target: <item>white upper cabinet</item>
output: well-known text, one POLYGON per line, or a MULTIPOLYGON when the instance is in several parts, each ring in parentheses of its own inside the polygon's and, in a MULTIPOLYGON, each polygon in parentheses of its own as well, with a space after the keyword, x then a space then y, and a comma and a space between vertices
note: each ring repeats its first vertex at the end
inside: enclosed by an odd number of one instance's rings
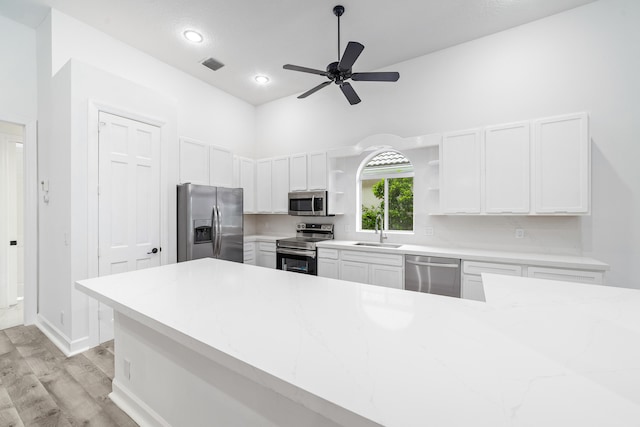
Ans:
POLYGON ((315 152, 307 154, 298 154, 290 156, 290 191, 323 190, 327 190, 327 156, 326 152, 315 152))
POLYGON ((481 132, 478 128, 470 131, 455 132, 444 134, 440 149, 441 157, 440 171, 441 199, 441 205, 443 213, 480 213, 481 209, 481 132))
POLYGON ((209 184, 213 186, 229 187, 233 187, 233 155, 231 151, 215 146, 211 146, 209 149, 209 163, 210 167, 209 172, 209 184))
POLYGON ((326 152, 315 152, 308 155, 308 172, 307 176, 308 182, 308 190, 327 190, 327 157, 326 152))
POLYGON ((530 209, 530 125, 525 122, 486 128, 483 144, 484 162, 484 191, 485 213, 528 213, 530 209))
POLYGON ((272 210, 272 163, 271 159, 263 159, 256 162, 256 195, 257 213, 270 213, 272 210))
POLYGON ((542 119, 534 121, 534 156, 533 163, 535 186, 535 213, 551 213, 584 214, 589 213, 590 205, 590 145, 588 131, 588 117, 586 113, 575 114, 542 119))
POLYGON ((202 185, 209 185, 209 164, 210 160, 208 144, 184 138, 181 138, 179 142, 179 176, 180 183, 190 183, 202 185))
POLYGON ((307 154, 297 154, 290 156, 290 191, 302 191, 307 190, 307 154))
POLYGON ((243 190, 244 200, 243 204, 245 213, 256 213, 255 188, 256 183, 255 178, 255 161, 251 159, 240 157, 238 157, 239 179, 239 185, 243 190))
POLYGON ((274 213, 288 213, 288 196, 290 179, 289 168, 289 157, 279 157, 272 160, 271 203, 271 208, 274 213))

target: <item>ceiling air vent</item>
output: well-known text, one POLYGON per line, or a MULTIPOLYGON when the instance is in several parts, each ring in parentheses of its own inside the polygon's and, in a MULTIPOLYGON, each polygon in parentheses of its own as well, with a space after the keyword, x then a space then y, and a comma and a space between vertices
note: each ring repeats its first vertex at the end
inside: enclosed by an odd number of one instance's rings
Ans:
POLYGON ((218 70, 219 69, 225 65, 212 58, 208 58, 202 62, 203 65, 208 68, 214 71, 218 70))

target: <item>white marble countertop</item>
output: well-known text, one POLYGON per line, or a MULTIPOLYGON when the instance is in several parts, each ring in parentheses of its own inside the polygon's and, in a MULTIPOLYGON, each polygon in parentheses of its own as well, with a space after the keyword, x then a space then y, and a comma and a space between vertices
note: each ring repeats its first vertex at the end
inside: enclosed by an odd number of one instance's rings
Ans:
MULTIPOLYGON (((639 426, 640 415, 640 291, 627 289, 504 276, 484 275, 486 303, 354 283, 210 259, 200 260, 81 281, 76 287, 121 312, 183 343, 185 335, 198 344, 192 347, 204 354, 209 348, 242 362, 247 377, 262 372, 260 382, 308 408, 342 408, 383 426, 639 426)), ((338 422, 348 420, 332 409, 329 417, 338 422)))
POLYGON ((534 265, 552 267, 581 269, 601 271, 609 270, 610 266, 600 261, 587 257, 534 253, 512 252, 462 248, 449 248, 404 244, 397 248, 385 247, 355 246, 356 241, 336 240, 329 240, 317 243, 318 248, 344 249, 373 252, 433 256, 456 258, 471 261, 478 261, 534 265))
POLYGON ((287 236, 279 235, 245 235, 244 238, 244 242, 260 242, 258 241, 267 242, 271 242, 275 243, 277 240, 292 237, 291 235, 287 236))

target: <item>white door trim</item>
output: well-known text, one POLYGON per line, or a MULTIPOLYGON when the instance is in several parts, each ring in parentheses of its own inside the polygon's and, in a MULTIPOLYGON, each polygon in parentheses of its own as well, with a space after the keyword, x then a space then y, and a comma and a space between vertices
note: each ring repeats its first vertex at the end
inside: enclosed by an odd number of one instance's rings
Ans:
MULTIPOLYGON (((162 248, 168 248, 168 237, 166 232, 168 219, 168 199, 165 194, 168 184, 168 159, 167 155, 169 146, 168 135, 165 128, 167 121, 138 112, 125 109, 105 103, 90 99, 88 103, 87 150, 88 174, 87 178, 88 204, 88 225, 87 278, 97 277, 99 273, 99 261, 98 257, 99 205, 98 193, 99 177, 99 152, 98 145, 99 141, 98 130, 99 113, 103 112, 149 124, 160 128, 160 240, 162 248)), ((98 317, 99 309, 97 300, 89 298, 89 343, 91 347, 99 344, 99 321, 98 317)), ((168 255, 169 251, 165 249, 160 254, 160 265, 168 264, 168 255)))
POLYGON ((38 310, 38 182, 37 159, 37 121, 14 115, 0 114, 0 120, 24 126, 23 142, 24 168, 24 285, 24 325, 35 324, 38 310))

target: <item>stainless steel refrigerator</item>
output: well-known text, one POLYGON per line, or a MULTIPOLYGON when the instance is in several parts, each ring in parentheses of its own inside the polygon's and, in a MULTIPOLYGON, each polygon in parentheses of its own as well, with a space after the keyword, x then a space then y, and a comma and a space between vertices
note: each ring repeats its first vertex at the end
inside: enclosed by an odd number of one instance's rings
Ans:
POLYGON ((243 189, 205 186, 186 183, 177 186, 177 204, 178 262, 208 257, 243 263, 243 189))

